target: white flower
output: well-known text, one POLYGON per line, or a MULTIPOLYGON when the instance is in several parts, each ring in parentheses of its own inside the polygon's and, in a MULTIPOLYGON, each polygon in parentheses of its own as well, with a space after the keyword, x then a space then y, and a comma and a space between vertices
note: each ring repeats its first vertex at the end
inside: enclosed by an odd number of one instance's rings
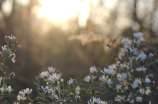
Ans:
POLYGON ((122 85, 116 85, 116 89, 118 90, 122 89, 122 85))
POLYGON ((12 35, 8 37, 12 40, 14 40, 16 37, 11 34, 12 35))
POLYGON ((117 78, 120 82, 124 81, 125 78, 123 78, 125 77, 120 74, 119 75, 118 73, 117 78))
POLYGON ((45 88, 42 86, 41 87, 44 93, 47 93, 49 88, 47 85, 45 88))
POLYGON ((115 101, 122 102, 120 101, 125 101, 125 99, 126 97, 122 95, 121 97, 121 95, 117 95, 115 98, 115 101))
POLYGON ((102 75, 100 78, 100 80, 109 85, 113 83, 111 80, 111 78, 110 80, 107 76, 106 78, 105 75, 102 75))
POLYGON ((139 89, 139 92, 142 94, 146 93, 145 92, 145 90, 143 89, 139 89))
POLYGON ((150 83, 152 81, 148 78, 146 78, 145 81, 146 83, 150 83))
POLYGON ((122 73, 122 75, 120 74, 117 75, 117 79, 121 82, 128 78, 129 75, 130 77, 130 74, 128 73, 122 73))
POLYGON ((140 53, 138 56, 139 59, 140 57, 141 61, 142 61, 146 59, 147 57, 147 55, 143 53, 140 53))
POLYGON ((137 88, 140 84, 141 86, 141 82, 142 83, 140 78, 138 79, 137 77, 133 83, 132 88, 137 88))
POLYGON ((121 70, 125 68, 129 69, 127 68, 129 68, 129 63, 128 63, 124 62, 126 63, 120 64, 119 70, 121 70))
POLYGON ((3 52, 8 50, 7 49, 6 45, 5 44, 3 47, 2 45, 2 50, 3 52))
POLYGON ((115 70, 117 69, 115 64, 111 64, 113 65, 109 65, 108 68, 108 69, 115 70))
POLYGON ((112 80, 110 79, 109 78, 107 84, 110 85, 114 82, 110 81, 112 80))
POLYGON ((58 81, 60 79, 61 75, 62 74, 58 74, 54 73, 54 74, 49 76, 48 81, 53 82, 58 81))
POLYGON ((151 73, 150 75, 149 73, 149 77, 153 77, 155 76, 151 73))
POLYGON ((142 83, 140 78, 138 79, 137 77, 134 82, 135 83, 139 85, 141 85, 141 83, 142 83))
POLYGON ((135 70, 139 72, 141 71, 145 72, 146 70, 146 69, 143 65, 143 67, 136 68, 135 70))
POLYGON ((49 67, 48 66, 48 70, 50 73, 54 73, 56 69, 57 68, 49 67))
POLYGON ((127 85, 126 87, 125 85, 124 90, 128 90, 129 89, 127 85))
POLYGON ((134 36, 135 37, 140 40, 143 41, 144 41, 143 34, 139 32, 133 34, 134 36))
POLYGON ((91 101, 88 101, 88 104, 107 104, 107 102, 103 101, 99 98, 92 97, 94 98, 89 100, 91 101))
POLYGON ((86 76, 84 79, 84 81, 89 82, 89 81, 94 79, 94 77, 92 76, 86 76))
POLYGON ((55 97, 56 98, 57 97, 55 93, 55 90, 51 88, 52 89, 48 89, 48 93, 52 95, 51 97, 55 97))
POLYGON ((18 92, 20 93, 18 94, 31 94, 32 93, 32 89, 29 90, 29 88, 27 88, 18 92))
POLYGON ((129 51, 135 55, 139 54, 138 53, 137 48, 131 48, 130 46, 130 48, 126 48, 125 51, 126 52, 128 52, 128 49, 130 50, 129 51))
POLYGON ((128 94, 128 99, 127 100, 130 104, 134 104, 134 100, 132 95, 131 92, 129 96, 128 94))
POLYGON ((98 72, 97 71, 97 70, 95 66, 90 68, 90 73, 98 72))
POLYGON ((80 96, 76 95, 75 94, 75 99, 80 99, 80 96))
POLYGON ((10 92, 14 90, 10 87, 12 86, 8 86, 8 88, 4 89, 10 93, 10 92))
POLYGON ((115 73, 116 72, 112 69, 108 69, 104 68, 104 72, 110 75, 114 75, 115 73))
POLYGON ((67 83, 70 85, 74 83, 72 79, 71 80, 71 76, 70 79, 67 83))
POLYGON ((15 54, 14 56, 11 60, 14 64, 16 62, 15 58, 16 58, 15 54))
POLYGON ((136 101, 138 102, 142 102, 142 97, 136 97, 136 101))
POLYGON ((149 90, 148 88, 145 92, 146 95, 149 95, 151 92, 150 88, 149 90))
POLYGON ((154 57, 153 56, 153 54, 151 52, 148 56, 148 58, 154 57))
POLYGON ((131 40, 130 40, 127 38, 123 38, 121 42, 121 43, 125 44, 125 45, 127 48, 130 44, 131 46, 131 40))
POLYGON ((1 87, 0 90, 2 93, 6 90, 5 89, 4 87, 1 87))
POLYGON ((17 99, 17 100, 21 101, 19 100, 25 100, 26 99, 25 95, 21 94, 23 95, 18 94, 17 99))
POLYGON ((131 56, 127 58, 131 61, 135 60, 135 57, 133 56, 131 56))
POLYGON ((132 84, 132 88, 137 88, 138 86, 138 84, 134 83, 132 84))
POLYGON ((49 74, 47 70, 46 72, 42 72, 39 77, 44 78, 49 76, 49 74))
POLYGON ((79 95, 80 93, 80 87, 78 85, 75 90, 76 94, 79 95))

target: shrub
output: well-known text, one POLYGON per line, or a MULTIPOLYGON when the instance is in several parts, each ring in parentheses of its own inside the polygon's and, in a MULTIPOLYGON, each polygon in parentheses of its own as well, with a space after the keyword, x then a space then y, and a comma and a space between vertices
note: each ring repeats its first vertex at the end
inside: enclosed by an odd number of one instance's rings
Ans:
MULTIPOLYGON (((17 97, 17 102, 14 104, 20 104, 29 103, 31 104, 36 102, 39 104, 77 104, 81 102, 81 98, 80 95, 90 96, 92 98, 86 103, 91 104, 113 104, 115 101, 121 104, 144 104, 149 96, 153 96, 154 99, 153 104, 157 104, 157 100, 155 96, 157 90, 155 86, 155 82, 152 80, 153 74, 149 72, 149 66, 154 63, 153 58, 155 55, 151 53, 147 54, 145 50, 144 38, 142 33, 137 32, 131 35, 130 38, 123 38, 121 42, 119 55, 114 55, 117 63, 110 65, 106 68, 102 69, 94 67, 96 66, 90 68, 90 74, 84 78, 84 82, 85 81, 89 83, 85 86, 84 84, 79 84, 76 79, 72 79, 70 76, 70 80, 66 82, 69 86, 69 89, 65 89, 64 80, 60 71, 52 67, 48 67, 48 71, 42 72, 35 79, 34 84, 38 94, 34 99, 30 98, 30 94, 32 93, 32 89, 27 88, 20 91, 17 97), (109 93, 113 93, 115 97, 114 101, 109 100, 103 101, 98 97, 104 94, 108 94, 109 93), (42 80, 46 83, 42 86, 40 82, 42 80)), ((1 72, 0 85, 0 96, 2 104, 7 102, 6 97, 13 91, 12 87, 7 85, 7 82, 11 80, 15 76, 14 72, 8 74, 7 72, 8 66, 11 62, 15 63, 15 53, 21 46, 17 44, 17 38, 11 35, 5 37, 6 45, 2 46, 2 50, 0 53, 0 68, 1 72)), ((106 45, 111 48, 114 48, 113 43, 106 45)))

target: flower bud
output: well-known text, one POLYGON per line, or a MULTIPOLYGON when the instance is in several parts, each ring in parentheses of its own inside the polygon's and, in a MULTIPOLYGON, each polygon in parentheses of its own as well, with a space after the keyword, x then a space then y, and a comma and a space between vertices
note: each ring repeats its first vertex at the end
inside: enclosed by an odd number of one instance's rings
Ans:
POLYGON ((14 43, 17 43, 18 41, 18 39, 16 37, 15 39, 11 41, 14 43))
POLYGON ((21 47, 21 45, 19 45, 18 44, 17 49, 20 49, 21 47))
POLYGON ((5 36, 5 41, 8 42, 9 42, 10 38, 9 36, 5 36))

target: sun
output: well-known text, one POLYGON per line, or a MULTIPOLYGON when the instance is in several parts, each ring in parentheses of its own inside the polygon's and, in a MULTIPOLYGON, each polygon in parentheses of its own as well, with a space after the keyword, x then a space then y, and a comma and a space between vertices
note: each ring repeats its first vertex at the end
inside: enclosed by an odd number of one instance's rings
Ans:
POLYGON ((71 18, 73 18, 77 16, 80 6, 80 0, 39 0, 41 5, 41 6, 37 11, 37 12, 40 17, 44 17, 49 20, 55 23, 64 22, 71 18))

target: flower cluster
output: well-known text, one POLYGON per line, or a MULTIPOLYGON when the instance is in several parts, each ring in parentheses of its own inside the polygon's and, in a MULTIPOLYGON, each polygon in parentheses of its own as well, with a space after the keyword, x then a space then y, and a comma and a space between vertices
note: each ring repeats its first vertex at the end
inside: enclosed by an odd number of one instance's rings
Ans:
MULTIPOLYGON (((108 68, 104 68, 104 70, 98 69, 95 66, 90 68, 90 75, 85 77, 84 81, 90 82, 91 93, 90 91, 91 96, 98 96, 98 92, 100 94, 98 90, 95 86, 95 82, 100 84, 104 90, 109 90, 106 92, 110 91, 116 94, 115 101, 116 101, 122 104, 126 103, 133 104, 142 103, 146 102, 146 98, 151 95, 155 95, 155 83, 151 83, 151 78, 153 75, 149 73, 149 65, 153 63, 152 59, 155 55, 151 53, 147 55, 145 50, 144 49, 144 41, 143 34, 138 32, 139 33, 134 33, 131 37, 135 38, 133 40, 128 38, 123 38, 121 42, 122 44, 120 48, 121 53, 117 56, 116 54, 115 56, 117 63, 108 66, 108 68)), ((100 103, 100 99, 93 98, 95 102, 98 102, 95 104, 103 104, 101 103, 100 103)), ((89 103, 90 104, 94 104, 92 99, 89 103)), ((108 45, 109 47, 113 47, 109 44, 108 45)))
POLYGON ((5 72, 7 71, 9 67, 8 67, 11 62, 14 63, 16 62, 15 58, 16 58, 15 52, 22 46, 18 45, 17 44, 17 38, 15 36, 11 35, 12 36, 5 36, 6 45, 2 46, 2 50, 0 52, 0 72, 1 70, 0 74, 1 73, 0 77, 1 75, 0 80, 0 101, 4 103, 6 103, 6 98, 13 90, 10 85, 9 87, 7 84, 7 82, 10 80, 15 77, 15 73, 13 72, 9 74, 5 72))
MULTIPOLYGON (((84 84, 78 84, 77 80, 70 77, 70 80, 67 81, 68 88, 64 86, 64 80, 60 71, 52 67, 48 67, 48 70, 40 73, 35 79, 34 85, 38 94, 37 98, 31 99, 29 94, 32 94, 32 89, 27 88, 23 90, 21 90, 17 96, 17 100, 18 100, 16 104, 21 104, 28 103, 32 104, 36 102, 42 104, 76 104, 81 102, 81 95, 91 96, 91 99, 86 103, 91 104, 112 104, 115 102, 122 104, 141 104, 146 102, 148 96, 152 96, 155 98, 156 91, 155 86, 155 82, 152 81, 153 74, 149 72, 149 66, 155 62, 153 60, 154 54, 151 53, 147 54, 145 50, 144 38, 142 33, 137 32, 132 35, 131 34, 131 38, 123 38, 121 42, 120 49, 120 53, 115 55, 116 63, 113 64, 103 69, 98 68, 94 66, 90 68, 90 74, 85 77, 84 81, 88 82, 88 85, 84 86, 84 84), (115 97, 113 101, 106 99, 106 101, 102 101, 98 96, 109 93, 113 93, 115 97), (44 85, 41 85, 40 81, 44 82, 44 85)), ((0 79, 0 97, 5 104, 6 102, 6 96, 13 90, 10 85, 8 87, 6 81, 11 79, 15 76, 14 72, 9 74, 6 73, 7 66, 11 62, 15 63, 15 54, 16 50, 20 48, 20 45, 16 46, 17 40, 16 36, 5 36, 5 40, 7 43, 7 45, 2 46, 2 50, 0 53, 0 69, 2 72, 0 79)), ((111 43, 106 46, 113 47, 111 43)), ((155 104, 156 104, 157 99, 155 99, 155 104)))

